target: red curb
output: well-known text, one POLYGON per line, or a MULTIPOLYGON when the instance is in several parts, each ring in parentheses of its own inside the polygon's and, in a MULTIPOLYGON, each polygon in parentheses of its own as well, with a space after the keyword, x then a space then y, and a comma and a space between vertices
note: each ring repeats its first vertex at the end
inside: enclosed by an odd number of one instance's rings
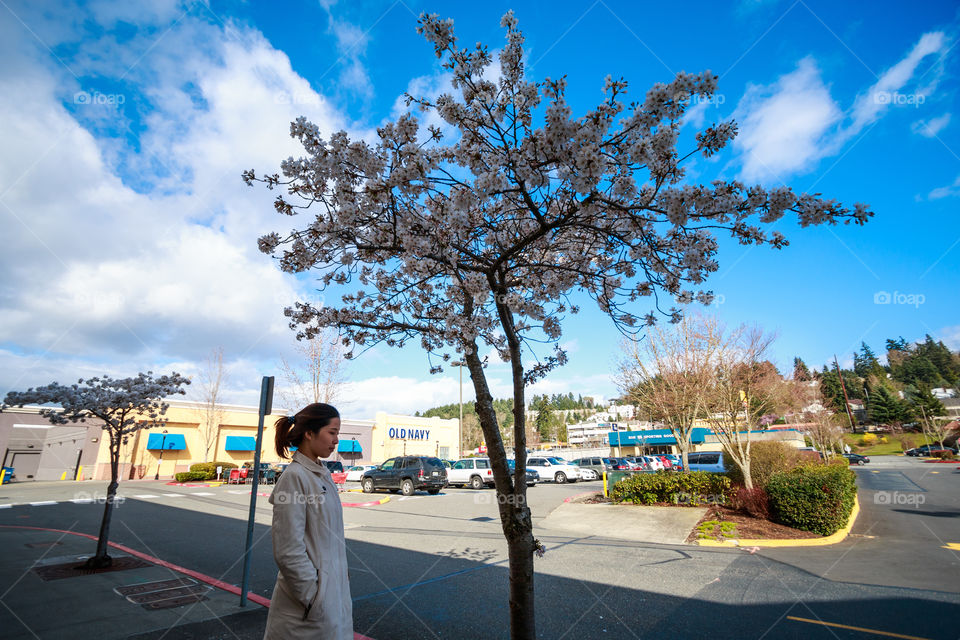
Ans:
POLYGON ((378 506, 384 504, 390 500, 389 496, 380 500, 362 503, 342 503, 342 507, 363 507, 378 506))
MULTIPOLYGON (((236 595, 240 595, 241 591, 240 587, 232 585, 206 575, 162 560, 114 542, 108 542, 108 545, 119 550, 153 563, 179 572, 236 595)), ((11 528, 55 532, 80 536, 96 541, 98 537, 85 533, 56 529, 26 526, 10 525, 0 525, 0 528, 11 528)), ((270 600, 248 591, 247 598, 251 601, 265 607, 270 608, 270 600)), ((358 633, 354 633, 354 640, 373 640, 373 639, 358 633)))

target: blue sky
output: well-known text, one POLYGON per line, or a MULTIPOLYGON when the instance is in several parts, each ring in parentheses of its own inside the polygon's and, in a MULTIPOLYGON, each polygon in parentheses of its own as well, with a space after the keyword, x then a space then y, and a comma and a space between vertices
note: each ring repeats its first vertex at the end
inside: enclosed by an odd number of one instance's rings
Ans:
MULTIPOLYGON (((211 348, 223 347, 230 374, 229 401, 254 404, 260 376, 276 374, 280 356, 290 356, 293 341, 280 310, 300 298, 320 299, 309 279, 283 275, 255 248, 258 235, 285 227, 271 206, 271 193, 242 185, 241 170, 275 171, 281 160, 298 151, 287 135, 289 122, 302 113, 328 133, 340 129, 368 139, 378 125, 401 114, 403 92, 430 93, 442 88, 443 76, 431 48, 414 30, 421 11, 453 18, 460 42, 501 46, 499 17, 512 7, 526 36, 528 71, 534 79, 567 75, 569 101, 576 115, 596 105, 606 74, 629 80, 633 97, 678 72, 710 69, 720 77, 717 98, 690 111, 683 134, 732 117, 741 124, 738 140, 716 158, 689 165, 689 180, 735 179, 822 193, 845 203, 867 202, 877 215, 867 226, 800 229, 786 220, 777 225, 792 243, 781 252, 721 242, 720 268, 708 284, 719 296, 712 310, 728 323, 750 322, 779 333, 773 358, 786 371, 796 354, 818 367, 837 354, 843 364, 863 340, 880 352, 886 337, 920 338, 928 333, 960 348, 957 260, 960 255, 960 110, 957 105, 958 13, 954 3, 850 5, 846 3, 757 1, 677 4, 596 2, 577 3, 327 3, 61 3, 56 9, 25 2, 4 3, 0 11, 0 216, 6 241, 0 264, 0 391, 103 373, 127 376, 146 369, 194 374, 211 348)), ((408 412, 457 400, 456 372, 430 377, 425 353, 377 347, 349 365, 344 413, 369 418, 377 409, 408 412)), ((619 338, 607 319, 589 309, 564 324, 570 362, 531 390, 615 396, 612 374, 619 338)), ((496 395, 509 394, 509 370, 496 362, 487 370, 496 395)))

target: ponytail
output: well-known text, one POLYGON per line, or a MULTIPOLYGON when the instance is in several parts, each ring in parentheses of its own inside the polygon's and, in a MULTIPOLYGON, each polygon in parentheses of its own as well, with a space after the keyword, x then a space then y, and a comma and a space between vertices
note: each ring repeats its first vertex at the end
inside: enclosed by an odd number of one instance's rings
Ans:
POLYGON ((314 403, 303 408, 295 416, 281 416, 275 423, 275 446, 278 456, 282 459, 288 459, 290 446, 299 447, 307 430, 315 433, 331 422, 333 418, 340 418, 339 412, 333 406, 322 403, 314 403))

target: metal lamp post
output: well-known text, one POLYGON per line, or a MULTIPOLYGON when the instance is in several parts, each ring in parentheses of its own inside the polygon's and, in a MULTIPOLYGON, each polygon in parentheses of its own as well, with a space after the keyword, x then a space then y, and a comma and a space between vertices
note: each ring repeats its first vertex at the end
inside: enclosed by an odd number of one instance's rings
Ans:
POLYGON ((451 363, 451 365, 459 368, 459 404, 458 447, 458 457, 463 457, 463 442, 462 438, 463 432, 463 409, 462 386, 462 368, 467 364, 462 360, 451 363))
POLYGON ((155 475, 155 480, 159 480, 159 475, 160 467, 162 463, 162 458, 163 452, 165 445, 165 438, 168 431, 164 429, 162 432, 163 436, 162 438, 161 449, 158 462, 158 466, 157 471, 155 475))

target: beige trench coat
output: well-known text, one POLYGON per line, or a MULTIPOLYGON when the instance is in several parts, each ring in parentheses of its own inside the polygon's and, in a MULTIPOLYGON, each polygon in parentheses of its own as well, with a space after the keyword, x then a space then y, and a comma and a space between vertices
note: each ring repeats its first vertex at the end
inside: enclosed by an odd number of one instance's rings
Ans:
POLYGON ((279 569, 268 615, 264 640, 353 640, 352 602, 348 580, 342 505, 328 469, 297 450, 291 464, 284 470, 269 500, 273 507, 272 536, 274 557, 279 569))

